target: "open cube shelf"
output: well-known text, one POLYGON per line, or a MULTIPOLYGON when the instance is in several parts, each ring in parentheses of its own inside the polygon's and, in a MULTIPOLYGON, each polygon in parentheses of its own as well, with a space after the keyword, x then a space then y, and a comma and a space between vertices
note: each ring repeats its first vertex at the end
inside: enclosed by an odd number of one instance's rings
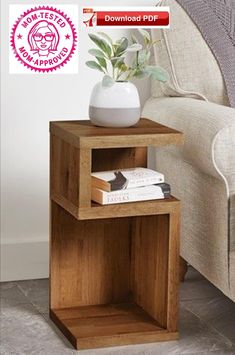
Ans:
MULTIPOLYGON (((136 127, 125 129, 98 128, 90 124, 89 121, 79 121, 55 122, 51 123, 51 198, 71 213, 75 218, 82 219, 94 218, 94 214, 99 213, 98 210, 94 211, 93 208, 98 206, 91 201, 91 172, 147 166, 147 147, 149 144, 159 146, 172 143, 177 144, 182 144, 182 134, 179 132, 158 124, 150 120, 142 119, 136 127)), ((128 215, 125 211, 129 208, 130 215, 133 215, 135 209, 137 204, 128 203, 128 208, 122 204, 116 217, 128 215), (124 210, 123 215, 121 210, 124 210)), ((143 209, 143 214, 147 214, 148 206, 150 206, 149 214, 152 214, 152 205, 141 202, 137 205, 143 209)), ((109 206, 101 206, 100 211, 101 213, 100 218, 105 218, 105 210, 107 210, 107 217, 110 217, 109 206)), ((157 201, 161 211, 161 201, 157 201)), ((110 207, 110 210, 116 210, 116 207, 110 207)))
POLYGON ((169 215, 160 215, 79 221, 57 204, 52 202, 51 244, 55 252, 51 256, 51 317, 58 326, 77 348, 84 348, 92 346, 104 346, 125 344, 134 341, 143 342, 177 338, 177 285, 171 280, 178 279, 178 268, 177 264, 178 246, 178 241, 175 236, 178 228, 176 221, 178 217, 176 212, 170 219, 169 215), (171 265, 175 265, 174 269, 170 269, 171 265))

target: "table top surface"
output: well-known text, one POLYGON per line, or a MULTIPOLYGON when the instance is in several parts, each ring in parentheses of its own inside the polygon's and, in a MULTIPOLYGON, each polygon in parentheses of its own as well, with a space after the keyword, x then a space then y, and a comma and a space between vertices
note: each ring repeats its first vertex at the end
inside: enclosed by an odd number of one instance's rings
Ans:
POLYGON ((90 120, 68 121, 54 121, 50 122, 50 132, 55 135, 79 147, 101 148, 105 148, 127 146, 143 146, 154 145, 177 144, 183 144, 183 133, 148 119, 142 118, 135 126, 124 128, 114 128, 98 127, 93 125, 90 120))

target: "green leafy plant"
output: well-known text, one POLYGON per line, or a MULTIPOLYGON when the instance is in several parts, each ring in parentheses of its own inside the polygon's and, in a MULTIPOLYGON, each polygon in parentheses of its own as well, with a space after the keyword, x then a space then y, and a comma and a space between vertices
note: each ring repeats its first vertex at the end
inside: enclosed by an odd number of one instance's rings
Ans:
POLYGON ((102 82, 103 86, 109 87, 113 85, 115 81, 128 81, 134 78, 142 79, 141 78, 149 77, 162 82, 168 81, 168 73, 162 68, 158 66, 149 65, 152 47, 158 42, 152 40, 150 34, 145 30, 139 29, 143 44, 139 43, 136 37, 132 35, 130 39, 123 37, 115 42, 104 32, 98 32, 99 35, 89 34, 90 39, 95 43, 97 48, 88 50, 89 54, 96 58, 93 60, 86 61, 86 65, 90 68, 95 69, 103 73, 104 77, 102 82), (134 53, 134 58, 130 65, 126 64, 126 57, 127 53, 134 53))

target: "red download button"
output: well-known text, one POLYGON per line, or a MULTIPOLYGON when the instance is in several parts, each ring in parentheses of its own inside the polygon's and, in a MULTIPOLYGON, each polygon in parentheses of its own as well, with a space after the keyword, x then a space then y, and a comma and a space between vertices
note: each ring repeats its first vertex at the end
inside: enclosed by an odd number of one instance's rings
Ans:
POLYGON ((169 12, 165 11, 137 11, 139 12, 133 11, 97 11, 97 26, 131 26, 135 27, 142 26, 169 26, 169 12))

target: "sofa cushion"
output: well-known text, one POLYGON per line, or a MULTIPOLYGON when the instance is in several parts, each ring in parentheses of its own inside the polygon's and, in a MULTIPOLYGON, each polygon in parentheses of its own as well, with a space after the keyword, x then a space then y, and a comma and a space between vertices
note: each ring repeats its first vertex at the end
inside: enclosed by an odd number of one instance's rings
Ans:
POLYGON ((170 29, 152 29, 152 39, 161 41, 155 47, 155 58, 156 64, 161 66, 167 70, 170 75, 170 80, 168 84, 162 84, 156 81, 152 82, 152 93, 154 97, 167 96, 188 96, 206 100, 223 105, 229 106, 229 103, 223 78, 218 64, 213 54, 203 38, 200 32, 196 26, 180 5, 174 0, 162 0, 159 5, 166 6, 170 6, 170 21, 171 25, 170 29))

